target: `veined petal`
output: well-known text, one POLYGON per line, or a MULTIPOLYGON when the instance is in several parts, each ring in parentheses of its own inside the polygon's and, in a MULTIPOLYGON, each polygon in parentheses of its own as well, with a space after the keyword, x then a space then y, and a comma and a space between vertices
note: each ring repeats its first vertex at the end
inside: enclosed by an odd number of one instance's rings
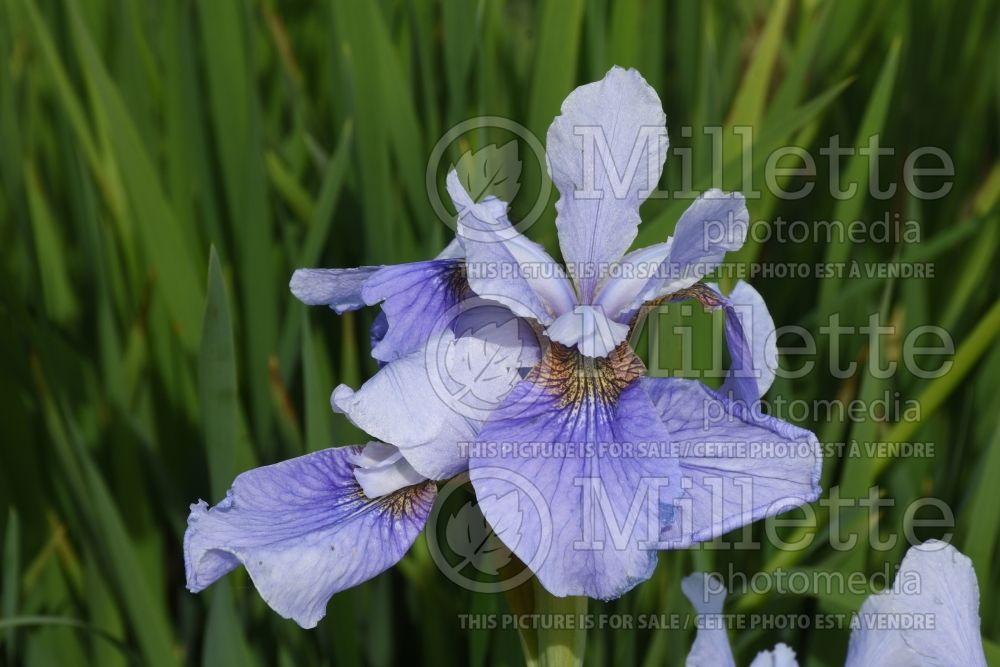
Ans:
POLYGON ((677 462, 667 457, 641 455, 638 448, 667 441, 668 434, 636 380, 644 368, 625 345, 612 359, 587 360, 574 351, 553 343, 540 364, 513 391, 485 423, 471 451, 470 474, 482 512, 501 540, 534 572, 545 589, 557 596, 582 595, 603 599, 618 597, 651 575, 656 565, 656 553, 647 545, 656 543, 663 522, 670 519, 660 513, 658 481, 671 477, 677 462))
POLYGON ((482 297, 498 301, 519 316, 533 318, 545 324, 573 307, 575 300, 573 289, 561 266, 552 259, 542 246, 529 240, 514 229, 507 218, 507 206, 505 202, 492 197, 478 203, 474 202, 460 183, 457 172, 451 171, 447 178, 447 187, 458 212, 458 233, 467 252, 467 277, 472 290, 482 297))
POLYGON ((669 239, 665 242, 652 245, 629 253, 614 265, 613 273, 599 289, 594 303, 603 307, 609 317, 618 321, 628 322, 642 303, 648 300, 641 296, 652 291, 651 283, 659 279, 663 270, 663 265, 669 255, 673 240, 669 239))
POLYGON ((722 263, 727 252, 738 250, 745 243, 749 222, 749 216, 742 193, 727 193, 714 189, 703 194, 688 208, 677 223, 674 236, 665 242, 630 254, 631 261, 644 260, 648 264, 650 259, 645 253, 654 251, 663 257, 656 267, 643 266, 641 272, 632 272, 641 278, 611 277, 598 295, 597 302, 604 305, 609 315, 621 321, 629 321, 643 304, 690 287, 709 274, 722 263))
POLYGON ((681 580, 682 592, 692 605, 697 615, 697 631, 695 640, 686 660, 686 667, 735 667, 735 662, 729 641, 723 613, 723 607, 727 592, 718 578, 697 571, 681 580))
POLYGON ((727 252, 738 250, 745 242, 749 225, 749 216, 743 195, 739 193, 726 193, 716 188, 706 192, 693 202, 681 217, 676 226, 671 251, 664 268, 663 280, 653 292, 652 298, 679 290, 694 284, 713 271, 723 260, 727 252))
POLYGON ((350 457, 360 453, 357 447, 324 450, 238 475, 225 499, 210 509, 204 501, 192 505, 184 540, 187 587, 194 593, 202 590, 242 563, 261 596, 274 611, 306 628, 314 627, 325 614, 326 603, 333 594, 368 580, 399 561, 412 544, 425 524, 437 490, 432 483, 409 487, 375 500, 366 498, 356 479, 350 457))
POLYGON ((353 423, 373 436, 398 447, 409 464, 420 474, 431 479, 446 479, 466 470, 468 462, 467 444, 475 438, 481 424, 520 379, 519 369, 537 358, 537 343, 529 326, 502 308, 490 306, 496 317, 505 319, 470 321, 461 326, 458 338, 449 328, 437 333, 422 348, 384 366, 356 392, 345 385, 338 386, 331 399, 334 410, 346 414, 353 423))
POLYGON ((664 535, 662 548, 683 548, 697 542, 712 539, 739 527, 817 499, 821 491, 819 484, 822 465, 821 447, 812 433, 722 397, 699 382, 691 380, 645 377, 641 383, 670 434, 679 465, 679 496, 674 501, 675 520, 664 535))
POLYGON ((596 285, 609 265, 621 258, 634 240, 640 220, 638 210, 640 205, 656 187, 661 174, 668 144, 663 110, 658 96, 637 71, 613 67, 601 81, 579 87, 566 98, 547 135, 547 157, 550 176, 561 193, 556 205, 558 233, 563 256, 578 285, 581 303, 592 303, 596 285))
POLYGON ((607 357, 616 348, 628 338, 629 329, 627 325, 615 322, 608 318, 600 306, 579 305, 573 311, 565 313, 555 320, 545 331, 549 338, 568 347, 575 347, 586 357, 594 358, 607 357))
POLYGON ((379 442, 370 442, 356 454, 349 456, 350 463, 355 466, 354 475, 367 497, 373 499, 393 493, 403 488, 424 482, 427 478, 416 472, 405 459, 397 447, 379 442))
POLYGON ((362 296, 362 289, 366 281, 383 267, 373 266, 339 269, 298 269, 294 272, 289 285, 291 291, 299 300, 308 305, 327 305, 339 314, 352 310, 357 310, 367 305, 362 296))
POLYGON ((861 667, 865 665, 909 665, 914 664, 986 666, 986 662, 980 633, 979 602, 979 588, 971 561, 952 546, 936 539, 910 548, 902 562, 892 589, 869 597, 862 606, 856 621, 857 627, 852 631, 846 663, 846 667, 861 667), (902 629, 886 629, 889 621, 921 615, 926 623, 920 626, 896 624, 902 629))
POLYGON ((372 350, 372 356, 381 361, 391 361, 417 350, 439 329, 449 325, 443 320, 458 303, 469 295, 463 261, 456 259, 438 259, 384 267, 370 277, 361 291, 365 302, 372 305, 381 301, 387 324, 384 334, 372 350))

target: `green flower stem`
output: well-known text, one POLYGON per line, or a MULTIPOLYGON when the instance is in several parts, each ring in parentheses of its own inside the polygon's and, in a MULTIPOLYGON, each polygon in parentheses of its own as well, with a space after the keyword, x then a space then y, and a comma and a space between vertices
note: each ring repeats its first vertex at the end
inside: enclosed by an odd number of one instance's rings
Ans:
POLYGON ((548 593, 535 579, 534 583, 535 603, 535 613, 539 615, 537 635, 538 647, 538 666, 543 667, 565 667, 582 665, 586 646, 586 630, 584 624, 587 612, 588 601, 586 597, 556 597, 548 593))

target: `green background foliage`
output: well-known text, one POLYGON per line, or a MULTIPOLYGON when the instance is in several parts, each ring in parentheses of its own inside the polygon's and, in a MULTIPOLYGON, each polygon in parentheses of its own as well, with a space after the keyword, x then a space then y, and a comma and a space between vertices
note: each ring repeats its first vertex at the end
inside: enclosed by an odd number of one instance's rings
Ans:
MULTIPOLYGON (((269 612, 241 571, 197 597, 184 590, 181 539, 190 502, 220 499, 238 471, 330 446, 364 441, 364 436, 328 409, 329 392, 340 381, 355 386, 376 369, 366 350, 371 311, 339 317, 300 305, 285 289, 294 267, 395 263, 432 256, 452 234, 432 211, 423 178, 431 146, 454 123, 480 114, 514 118, 540 137, 572 87, 601 77, 611 64, 637 67, 663 99, 673 147, 689 148, 695 190, 712 186, 710 127, 753 127, 752 183, 763 189, 768 152, 782 145, 801 145, 819 160, 814 193, 797 201, 766 195, 748 202, 753 220, 877 220, 886 215, 919 222, 921 242, 750 242, 737 258, 742 263, 932 263, 934 279, 762 278, 753 280, 778 324, 818 328, 836 313, 844 325, 864 325, 872 312, 898 327, 891 337, 844 336, 841 359, 859 361, 859 372, 842 380, 826 369, 830 342, 820 337, 816 372, 777 382, 770 395, 807 400, 919 399, 919 420, 799 418, 825 442, 933 442, 934 458, 828 457, 822 483, 848 497, 864 497, 875 482, 897 505, 884 511, 882 533, 901 534, 909 501, 931 495, 956 511, 955 544, 973 559, 980 581, 987 655, 996 657, 1000 631, 997 481, 1000 477, 1000 307, 995 266, 1000 239, 998 136, 1000 77, 1000 24, 995 0, 903 2, 609 0, 465 1, 0 0, 0 425, 0 662, 10 665, 203 665, 517 664, 522 658, 513 630, 462 630, 458 614, 506 611, 504 596, 472 594, 453 585, 432 563, 424 540, 391 572, 334 598, 319 629, 307 632, 269 612), (939 146, 955 161, 954 185, 945 197, 924 201, 902 188, 886 201, 867 195, 870 164, 864 156, 843 160, 841 179, 860 183, 859 195, 840 201, 828 192, 829 167, 817 151, 832 135, 860 147, 875 133, 897 155, 883 160, 882 181, 899 181, 905 155, 919 146, 939 146), (887 379, 868 372, 869 359, 898 359, 905 334, 926 323, 946 327, 957 345, 950 373, 926 380, 902 369, 887 379)), ((688 614, 678 581, 695 567, 737 571, 879 572, 900 562, 905 544, 885 552, 857 549, 832 550, 823 508, 813 544, 801 551, 713 549, 663 553, 656 576, 617 602, 591 604, 591 612, 688 614)), ((682 664, 693 630, 592 630, 587 655, 597 664, 682 664)), ((806 665, 838 665, 846 652, 847 629, 753 629, 732 635, 740 664, 780 639, 794 647, 806 665)), ((729 609, 765 614, 850 613, 864 596, 806 593, 734 596, 729 609)), ((639 245, 665 239, 688 202, 664 198, 645 204, 639 245)), ((738 139, 725 139, 723 185, 740 189, 743 155, 738 139)), ((529 235, 557 252, 551 202, 529 235)), ((541 176, 523 152, 522 191, 537 191, 541 176)), ((662 184, 681 188, 682 161, 671 155, 662 184)), ((490 143, 486 132, 478 145, 452 146, 447 159, 490 143)))

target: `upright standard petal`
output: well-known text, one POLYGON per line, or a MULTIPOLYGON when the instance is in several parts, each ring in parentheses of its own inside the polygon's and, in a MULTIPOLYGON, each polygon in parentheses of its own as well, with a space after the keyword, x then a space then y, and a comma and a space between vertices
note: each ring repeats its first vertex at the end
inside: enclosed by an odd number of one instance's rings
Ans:
POLYGON ((547 135, 547 157, 550 176, 561 193, 556 205, 558 233, 563 256, 578 285, 581 303, 592 304, 596 286, 611 264, 621 258, 634 240, 639 222, 639 206, 657 186, 667 149, 665 118, 658 96, 637 71, 613 67, 601 81, 579 87, 566 98, 547 135))
POLYGON ((402 357, 418 349, 440 329, 448 326, 447 317, 457 304, 469 295, 464 262, 459 259, 438 259, 384 267, 370 277, 362 289, 363 298, 370 306, 382 301, 382 310, 386 317, 386 329, 372 350, 372 356, 379 361, 388 362, 402 357))
POLYGON ((399 561, 420 533, 429 514, 437 489, 430 483, 409 487, 375 500, 367 498, 355 478, 351 457, 360 455, 359 447, 326 450, 246 472, 237 477, 225 499, 210 509, 204 501, 192 505, 184 540, 187 587, 193 592, 199 592, 242 563, 264 601, 281 616, 292 619, 304 628, 313 628, 324 615, 326 605, 331 595, 370 579, 399 561))
POLYGON ((367 305, 362 296, 362 289, 367 280, 383 267, 370 266, 366 267, 339 269, 299 269, 294 272, 289 285, 291 291, 299 300, 308 305, 327 305, 339 314, 352 310, 357 310, 367 305))
POLYGON ((690 287, 712 272, 722 263, 727 252, 738 250, 745 241, 749 225, 749 215, 742 194, 710 190, 702 195, 687 209, 678 222, 673 236, 667 242, 631 253, 626 258, 631 264, 641 262, 641 270, 613 275, 601 289, 596 301, 604 306, 610 316, 627 322, 643 304, 690 287), (648 265, 656 257, 662 258, 654 268, 648 265))
POLYGON ((398 447, 403 456, 418 473, 432 479, 446 479, 466 470, 468 458, 467 444, 475 438, 482 423, 520 379, 519 370, 537 360, 537 343, 530 328, 508 312, 494 306, 490 309, 499 317, 506 312, 505 319, 470 322, 468 327, 462 326, 458 337, 449 328, 436 334, 419 349, 385 366, 356 392, 343 384, 335 390, 331 400, 334 410, 346 414, 353 423, 373 436, 398 447))
POLYGON ((697 571, 681 580, 682 592, 694 608, 697 616, 697 631, 695 640, 686 660, 686 667, 736 667, 728 637, 723 611, 723 607, 727 592, 719 578, 697 571))
POLYGON ((456 172, 452 170, 447 177, 447 187, 458 212, 458 235, 462 239, 467 255, 466 272, 469 285, 479 296, 497 301, 519 316, 534 318, 545 325, 574 306, 575 300, 573 289, 561 266, 552 259, 542 246, 529 240, 514 229, 507 218, 507 204, 501 200, 492 197, 476 204, 462 186, 456 172))
POLYGON ((646 299, 639 300, 642 295, 653 291, 653 285, 662 275, 663 265, 669 255, 673 240, 669 238, 665 242, 649 246, 630 252, 613 265, 610 276, 599 288, 594 303, 604 308, 609 317, 617 321, 628 322, 646 299))
POLYGON ((979 588, 971 561, 952 546, 936 539, 909 548, 897 574, 892 589, 868 598, 855 618, 846 663, 846 667, 861 667, 865 665, 910 665, 914 664, 985 666, 986 662, 980 630, 979 605, 979 588))
POLYGON ((681 217, 676 226, 670 255, 665 266, 664 281, 658 288, 664 293, 673 292, 698 282, 722 263, 726 253, 738 250, 745 242, 749 226, 749 216, 743 195, 739 193, 726 193, 716 188, 704 193, 692 203, 681 217))
MULTIPOLYGON (((697 616, 697 635, 686 661, 686 667, 736 667, 727 634, 725 620, 722 611, 727 592, 722 583, 716 576, 698 572, 685 577, 681 583, 682 591, 695 609, 697 616)), ((794 650, 780 642, 771 650, 760 651, 751 664, 751 667, 798 667, 794 650)))
POLYGON ((664 532, 661 548, 683 548, 698 542, 713 539, 741 526, 815 500, 819 497, 822 454, 818 440, 812 433, 724 398, 697 381, 672 378, 647 378, 642 379, 642 385, 671 436, 672 451, 678 458, 680 495, 673 500, 674 520, 664 532))
POLYGON ((669 436, 636 380, 644 370, 641 363, 625 345, 608 359, 588 360, 569 348, 554 343, 534 370, 519 384, 485 423, 471 450, 470 474, 483 514, 502 540, 536 575, 542 585, 555 596, 582 595, 602 599, 616 598, 650 576, 656 565, 655 543, 668 514, 661 514, 659 483, 675 474, 675 461, 657 452, 669 436))

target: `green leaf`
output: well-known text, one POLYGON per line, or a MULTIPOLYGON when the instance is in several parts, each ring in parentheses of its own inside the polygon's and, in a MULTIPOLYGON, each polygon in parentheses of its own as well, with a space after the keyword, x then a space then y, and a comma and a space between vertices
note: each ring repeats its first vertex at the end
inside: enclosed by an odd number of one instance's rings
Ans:
POLYGON ((227 292, 217 253, 213 245, 210 250, 207 285, 207 293, 198 366, 199 390, 205 447, 207 452, 213 499, 222 499, 237 472, 234 467, 235 458, 238 403, 235 350, 227 292))
MULTIPOLYGON (((8 517, 4 536, 2 558, 2 574, 0 580, 2 587, 0 594, 0 619, 11 619, 18 612, 21 568, 20 563, 20 531, 17 510, 13 507, 8 510, 8 517)), ((4 644, 7 663, 13 665, 17 649, 17 643, 15 634, 12 629, 0 634, 4 644)))
POLYGON ((580 622, 587 616, 588 598, 579 596, 556 597, 546 591, 534 578, 535 583, 534 590, 534 613, 551 619, 561 618, 567 621, 565 628, 556 623, 541 625, 537 631, 538 643, 538 666, 543 667, 577 667, 583 664, 587 632, 580 622))
POLYGON ((759 124, 762 117, 773 71, 780 47, 785 37, 783 31, 791 0, 779 0, 768 7, 769 11, 766 24, 760 38, 756 43, 749 67, 743 77, 741 86, 736 96, 727 122, 727 126, 750 126, 756 128, 759 124))
MULTIPOLYGON (((868 146, 870 138, 881 135, 891 103, 898 66, 901 40, 897 39, 892 43, 864 114, 854 143, 855 147, 868 146)), ((858 152, 849 160, 843 181, 858 189, 855 193, 839 200, 834 210, 833 219, 848 223, 859 219, 867 198, 863 193, 869 183, 870 158, 858 152)), ((821 281, 819 300, 819 321, 824 322, 836 311, 843 282, 842 278, 832 277, 821 281)), ((827 265, 842 264, 850 258, 851 246, 850 240, 837 238, 827 245, 825 260, 827 265)), ((873 141, 876 147, 881 141, 873 141)))

